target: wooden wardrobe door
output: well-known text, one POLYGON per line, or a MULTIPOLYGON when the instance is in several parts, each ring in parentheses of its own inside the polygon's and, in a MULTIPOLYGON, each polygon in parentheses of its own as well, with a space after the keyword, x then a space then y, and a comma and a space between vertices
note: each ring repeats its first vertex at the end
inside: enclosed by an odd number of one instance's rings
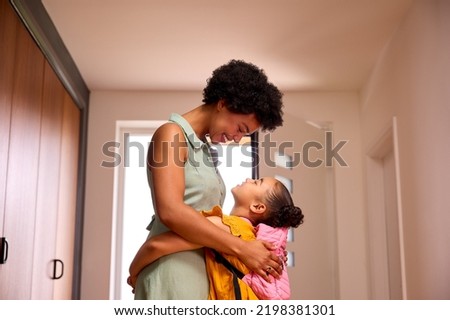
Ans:
POLYGON ((15 54, 17 26, 18 21, 10 7, 8 1, 4 0, 0 0, 0 236, 4 237, 3 229, 6 186, 6 177, 8 161, 10 130, 11 113, 12 93, 13 89, 14 69, 15 54))
POLYGON ((75 225, 76 215, 77 180, 78 174, 78 165, 79 143, 81 112, 66 92, 64 102, 64 110, 62 130, 59 193, 59 202, 57 232, 56 257, 64 262, 64 273, 63 277, 55 282, 54 287, 54 299, 71 299, 72 293, 72 289, 74 257, 75 225))
POLYGON ((60 268, 59 262, 55 262, 56 235, 56 231, 58 212, 58 204, 61 142, 63 110, 65 92, 64 88, 48 63, 45 62, 43 93, 42 102, 42 114, 40 138, 39 165, 37 187, 36 220, 35 226, 33 266, 32 285, 32 299, 53 299, 53 286, 56 280, 52 279, 54 270, 54 263, 57 267, 55 276, 59 276, 60 268))
POLYGON ((4 235, 9 241, 9 252, 8 261, 1 266, 0 279, 1 286, 0 293, 0 299, 31 299, 31 278, 33 265, 34 235, 36 200, 38 169, 39 141, 41 122, 41 109, 44 57, 23 26, 18 29, 15 59, 10 131, 10 137, 6 186, 4 229, 4 235))

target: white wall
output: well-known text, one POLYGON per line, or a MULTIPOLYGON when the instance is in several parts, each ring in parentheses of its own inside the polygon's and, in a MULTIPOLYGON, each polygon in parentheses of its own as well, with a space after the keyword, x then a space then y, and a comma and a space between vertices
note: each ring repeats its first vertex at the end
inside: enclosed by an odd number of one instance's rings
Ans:
MULTIPOLYGON (((103 160, 112 160, 102 155, 102 144, 115 139, 115 120, 166 120, 171 112, 183 113, 201 103, 201 92, 161 92, 157 93, 133 92, 92 92, 90 101, 89 130, 85 216, 81 295, 81 299, 109 299, 109 291, 111 251, 113 175, 114 169, 99 166, 103 160)), ((336 140, 350 140, 340 153, 350 167, 335 167, 337 231, 339 259, 339 294, 342 299, 368 299, 368 292, 366 227, 364 205, 359 117, 359 101, 357 93, 286 93, 284 98, 286 111, 300 118, 317 122, 330 122, 334 131, 336 140)))
POLYGON ((392 121, 393 116, 397 116, 401 191, 404 221, 405 258, 408 299, 450 299, 450 273, 447 269, 450 265, 450 202, 449 198, 450 182, 450 145, 449 141, 450 131, 450 2, 445 0, 417 1, 414 4, 384 52, 363 92, 361 118, 363 148, 369 147, 386 125, 392 121))

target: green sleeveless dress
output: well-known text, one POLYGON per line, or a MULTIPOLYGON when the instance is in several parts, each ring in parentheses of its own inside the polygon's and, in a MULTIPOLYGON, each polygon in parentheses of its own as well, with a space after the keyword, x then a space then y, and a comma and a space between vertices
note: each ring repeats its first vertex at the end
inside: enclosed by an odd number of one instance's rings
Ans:
MULTIPOLYGON (((205 265, 203 248, 196 250, 172 254, 161 258, 145 268, 139 275, 136 283, 135 300, 196 300, 207 299, 209 291, 209 285, 205 265)), ((188 159, 185 165, 185 185, 184 202, 198 211, 211 209, 216 205, 223 205, 225 194, 225 188, 222 178, 213 164, 210 154, 209 145, 198 138, 189 123, 181 116, 177 114, 172 114, 169 121, 176 123, 181 127, 188 142, 188 159)), ((169 230, 160 220, 154 204, 155 215, 148 228, 150 237, 160 234, 169 230)), ((153 185, 151 173, 148 169, 148 179, 153 199, 153 185)))

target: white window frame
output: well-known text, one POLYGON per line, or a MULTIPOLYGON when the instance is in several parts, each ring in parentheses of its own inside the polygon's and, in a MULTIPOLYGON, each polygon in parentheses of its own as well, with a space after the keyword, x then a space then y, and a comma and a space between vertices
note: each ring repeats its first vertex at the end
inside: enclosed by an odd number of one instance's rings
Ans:
MULTIPOLYGON (((122 246, 124 197, 124 182, 125 168, 122 160, 119 165, 114 167, 114 182, 113 211, 111 256, 110 289, 110 298, 114 300, 122 299, 122 287, 127 285, 122 278, 122 254, 123 250, 122 246)), ((126 133, 145 134, 152 135, 156 129, 167 121, 121 121, 116 121, 116 134, 115 141, 119 143, 119 153, 123 161, 125 156, 124 151, 124 147, 125 143, 124 138, 126 133)))

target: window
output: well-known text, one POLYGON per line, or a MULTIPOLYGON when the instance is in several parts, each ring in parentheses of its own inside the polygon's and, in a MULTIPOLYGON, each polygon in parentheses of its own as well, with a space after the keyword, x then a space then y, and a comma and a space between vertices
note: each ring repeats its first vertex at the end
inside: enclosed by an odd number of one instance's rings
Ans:
POLYGON ((132 299, 131 287, 126 284, 129 266, 135 254, 147 237, 148 233, 146 227, 149 223, 154 213, 152 200, 147 181, 145 158, 148 148, 148 143, 151 139, 151 135, 133 134, 129 134, 128 139, 129 145, 146 147, 142 151, 136 147, 128 148, 128 154, 125 148, 125 157, 129 157, 129 163, 124 163, 123 192, 122 230, 121 245, 122 249, 120 261, 121 263, 121 299, 128 296, 132 299))
POLYGON ((112 299, 133 299, 131 289, 126 283, 129 265, 138 249, 145 240, 148 234, 146 227, 149 223, 153 214, 153 205, 147 181, 146 168, 146 157, 149 143, 153 132, 166 121, 118 121, 116 127, 116 141, 119 147, 120 164, 115 167, 114 204, 112 243, 111 284, 110 295, 112 299))

